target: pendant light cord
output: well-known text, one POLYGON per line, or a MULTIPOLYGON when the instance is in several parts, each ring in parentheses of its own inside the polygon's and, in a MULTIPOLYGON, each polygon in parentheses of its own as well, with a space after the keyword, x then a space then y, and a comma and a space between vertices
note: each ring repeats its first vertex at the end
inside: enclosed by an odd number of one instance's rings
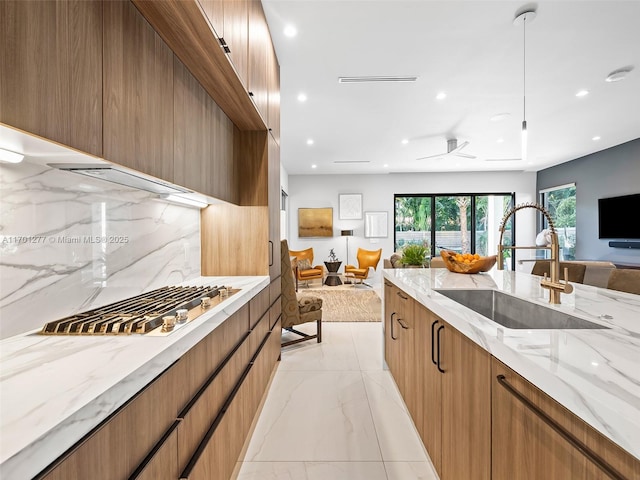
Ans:
POLYGON ((523 19, 523 120, 526 121, 526 13, 523 19))

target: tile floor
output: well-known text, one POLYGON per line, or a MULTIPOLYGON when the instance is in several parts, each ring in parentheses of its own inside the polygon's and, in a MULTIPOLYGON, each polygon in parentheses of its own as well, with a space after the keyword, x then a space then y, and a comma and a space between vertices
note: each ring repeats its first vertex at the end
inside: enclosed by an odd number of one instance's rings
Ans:
MULTIPOLYGON (((323 323, 323 343, 305 342, 285 348, 265 403, 238 474, 237 480, 438 480, 433 468, 389 372, 383 369, 381 324, 376 322, 356 323, 323 323)), ((314 331, 315 323, 299 327, 314 331)))

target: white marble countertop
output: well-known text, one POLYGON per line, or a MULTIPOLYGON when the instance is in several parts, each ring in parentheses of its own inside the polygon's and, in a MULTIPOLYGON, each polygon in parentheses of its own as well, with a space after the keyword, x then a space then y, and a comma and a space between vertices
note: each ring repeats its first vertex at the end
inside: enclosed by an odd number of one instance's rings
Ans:
POLYGON ((0 477, 13 480, 30 479, 116 410, 158 375, 269 284, 269 276, 250 277, 201 277, 187 281, 182 285, 224 285, 242 289, 227 300, 167 336, 43 336, 33 332, 8 338, 0 342, 0 477))
POLYGON ((573 294, 562 294, 561 305, 548 304, 549 293, 539 286, 540 278, 524 273, 493 270, 487 273, 472 275, 456 274, 444 269, 386 269, 382 275, 450 324, 462 333, 635 457, 640 459, 640 296, 582 285, 574 284, 573 294), (436 288, 455 289, 495 289, 610 327, 610 329, 571 330, 527 330, 506 328, 436 292, 436 288), (604 320, 603 315, 612 316, 604 320))

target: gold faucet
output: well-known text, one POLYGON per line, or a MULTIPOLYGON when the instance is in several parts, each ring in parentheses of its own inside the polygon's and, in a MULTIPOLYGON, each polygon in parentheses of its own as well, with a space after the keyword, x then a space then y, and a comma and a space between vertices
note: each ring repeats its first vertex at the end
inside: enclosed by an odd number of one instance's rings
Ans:
POLYGON ((499 229, 500 235, 498 249, 497 270, 504 270, 503 250, 507 249, 511 250, 522 249, 539 249, 550 250, 551 254, 550 271, 550 278, 548 279, 545 272, 544 278, 539 284, 544 288, 549 289, 550 293, 549 302, 553 304, 561 304, 560 293, 570 293, 574 290, 572 286, 568 281, 568 268, 564 269, 565 282, 560 281, 559 274, 560 270, 559 261, 559 243, 557 233, 552 219, 548 211, 542 206, 536 203, 523 203, 511 208, 504 216, 501 221, 499 229), (541 212, 547 220, 551 231, 551 246, 503 246, 503 237, 506 224, 509 218, 519 210, 525 208, 533 208, 541 212))

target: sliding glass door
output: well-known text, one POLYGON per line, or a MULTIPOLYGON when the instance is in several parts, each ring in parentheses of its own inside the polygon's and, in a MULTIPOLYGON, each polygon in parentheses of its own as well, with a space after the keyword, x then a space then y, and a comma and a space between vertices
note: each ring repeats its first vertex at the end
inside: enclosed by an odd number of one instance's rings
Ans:
MULTIPOLYGON (((424 194, 402 195, 398 194, 394 196, 395 220, 394 243, 396 251, 408 244, 420 244, 428 247, 432 256, 439 255, 441 249, 451 250, 459 252, 471 252, 486 256, 496 254, 499 237, 498 227, 504 214, 514 203, 515 193, 483 193, 479 194, 424 194)), ((514 237, 514 217, 511 217, 505 229, 504 244, 511 245, 514 237)))

